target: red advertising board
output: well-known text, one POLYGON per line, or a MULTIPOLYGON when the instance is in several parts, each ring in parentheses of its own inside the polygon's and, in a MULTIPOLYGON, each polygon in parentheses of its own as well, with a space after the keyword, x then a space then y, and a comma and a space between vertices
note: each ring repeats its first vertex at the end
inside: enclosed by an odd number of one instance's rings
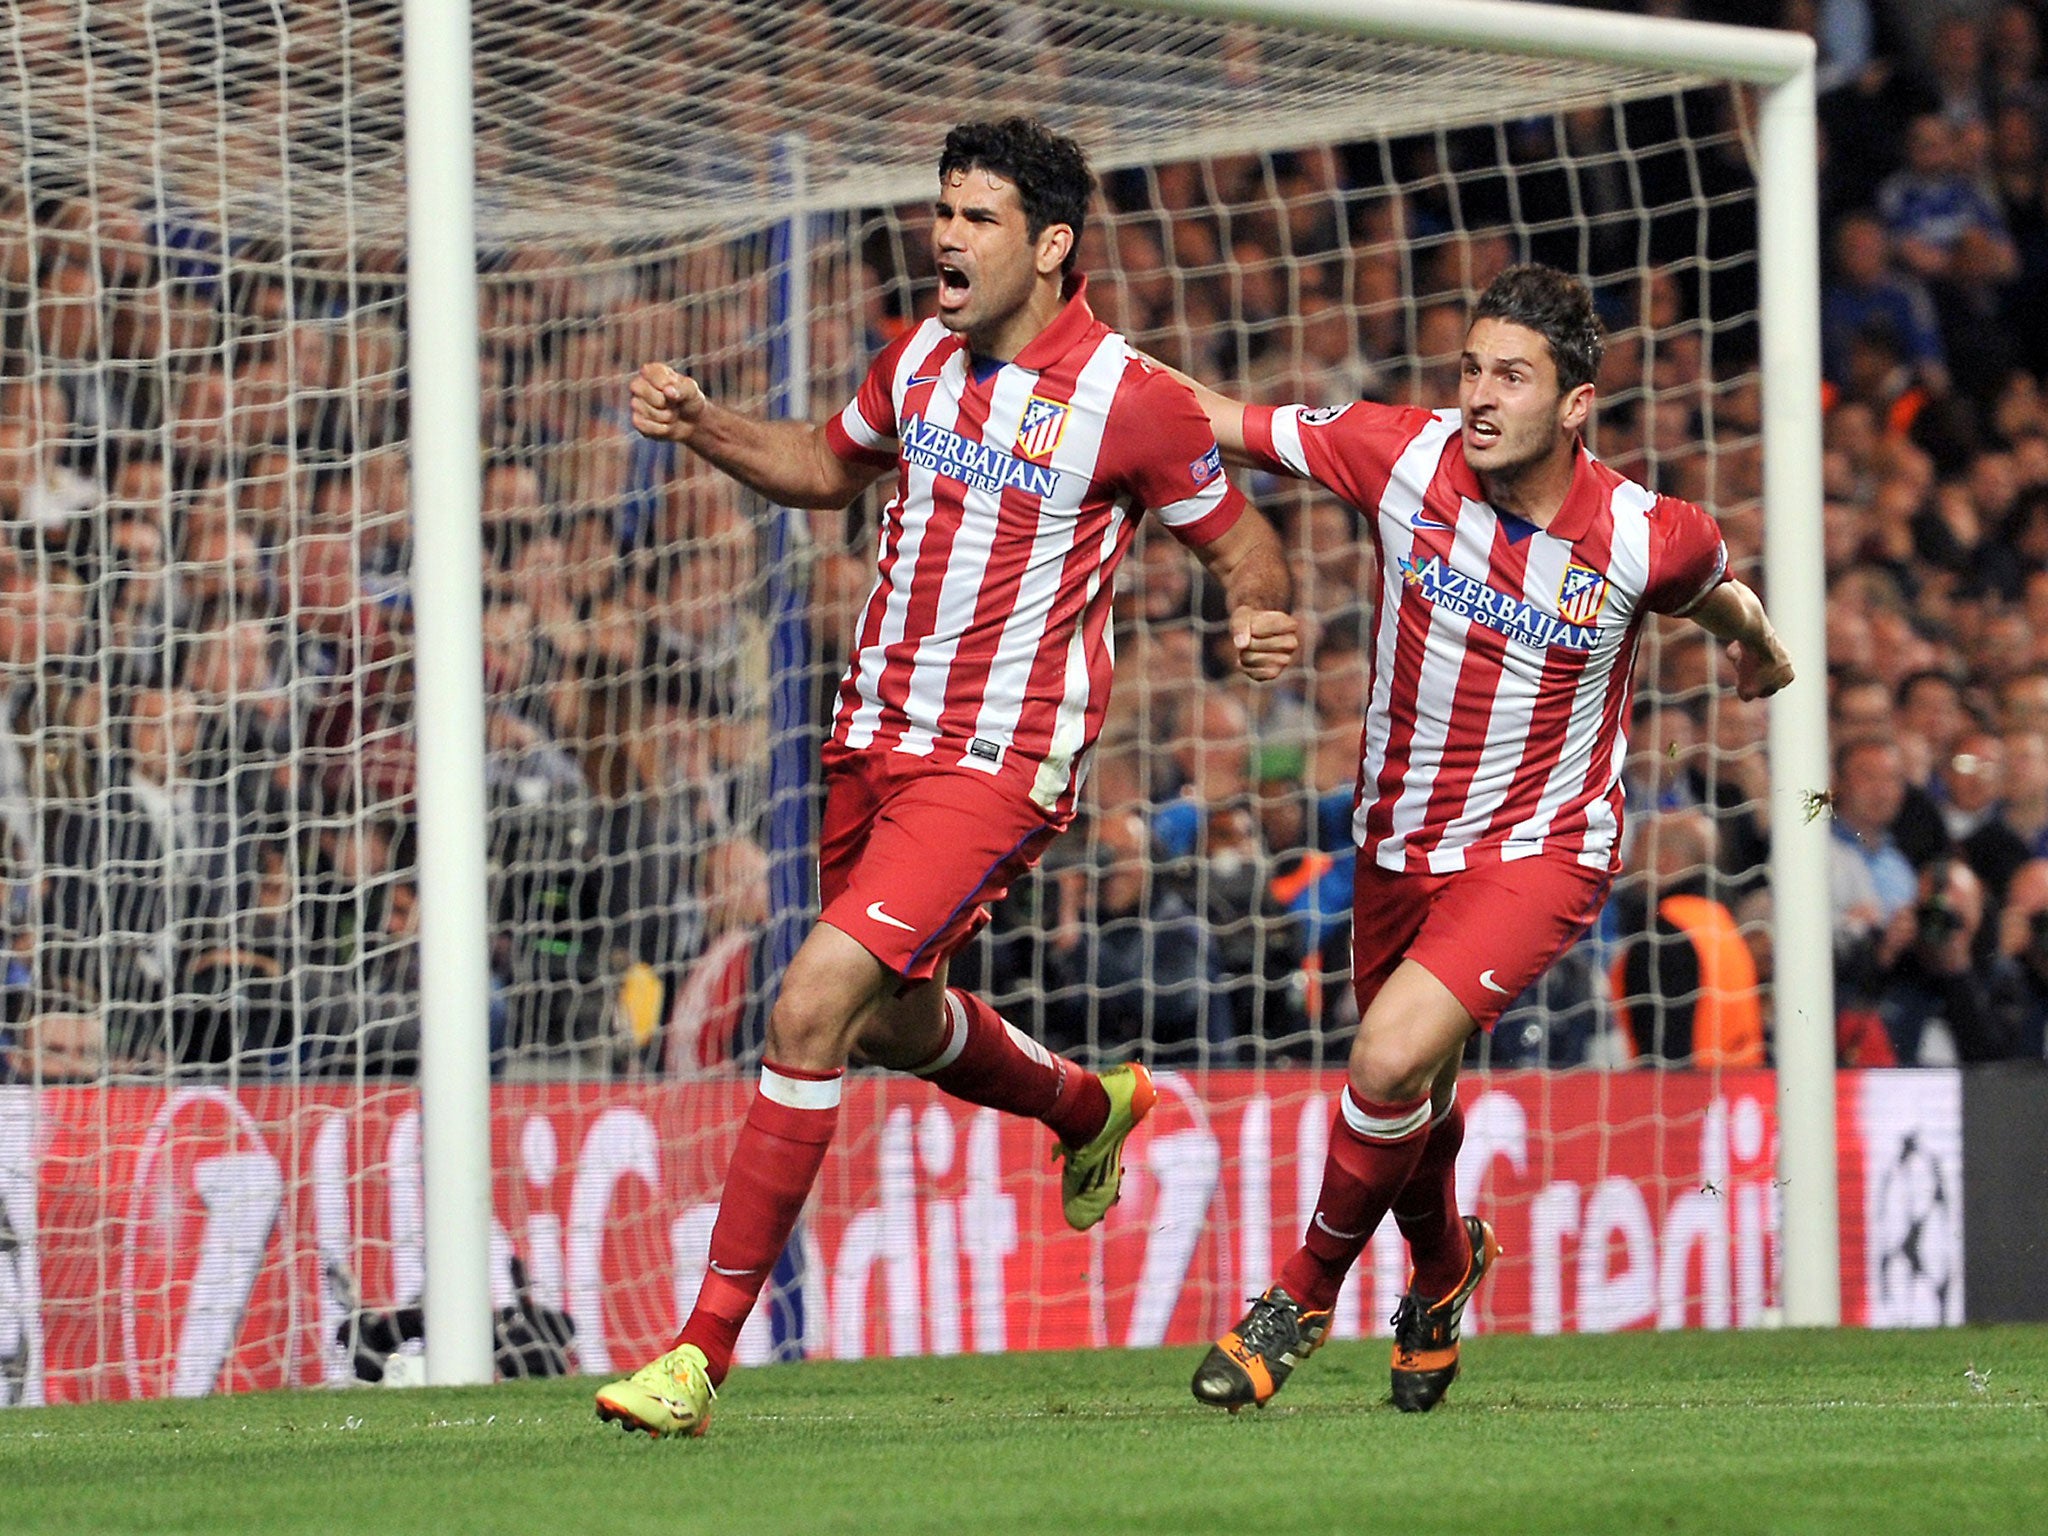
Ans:
MULTIPOLYGON (((243 1390, 347 1380, 350 1366, 334 1343, 344 1271, 372 1306, 416 1300, 423 1279, 424 1225, 417 1098, 408 1088, 0 1088, 0 1401, 63 1401, 243 1390)), ((1160 1107, 1132 1142, 1124 1199, 1096 1233, 1073 1235, 1062 1222, 1047 1131, 958 1103, 908 1079, 856 1079, 803 1232, 800 1290, 805 1351, 838 1357, 1193 1342, 1220 1331, 1291 1250, 1313 1199, 1338 1081, 1333 1073, 1163 1075, 1160 1107)), ((1546 1332, 1755 1325, 1770 1318, 1778 1292, 1774 1082, 1768 1073, 1498 1074, 1462 1085, 1469 1132, 1459 1167, 1464 1203, 1493 1219, 1508 1253, 1467 1327, 1546 1332)), ((701 1277, 718 1186, 752 1084, 736 1080, 650 1086, 501 1085, 493 1091, 494 1283, 509 1301, 508 1255, 523 1255, 539 1298, 575 1316, 579 1367, 593 1373, 635 1365, 666 1343, 701 1277)), ((1837 1093, 1845 1321, 1895 1325, 1961 1321, 1960 1089, 1952 1072, 1843 1073, 1837 1093)), ((1390 1223, 1362 1260, 1335 1323, 1339 1336, 1383 1330, 1405 1277, 1406 1256, 1390 1223)), ((750 1326, 741 1358, 767 1358, 766 1315, 750 1326)))

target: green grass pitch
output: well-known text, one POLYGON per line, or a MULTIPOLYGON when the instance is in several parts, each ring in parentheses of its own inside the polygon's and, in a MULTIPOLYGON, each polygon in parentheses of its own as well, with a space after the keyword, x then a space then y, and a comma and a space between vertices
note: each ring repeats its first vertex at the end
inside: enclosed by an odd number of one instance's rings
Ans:
POLYGON ((1909 1333, 1758 1332, 1468 1340, 1465 1377, 1435 1415, 1404 1417, 1387 1405, 1384 1344, 1336 1344, 1319 1354, 1268 1410, 1231 1417, 1196 1405, 1185 1388, 1198 1351, 1108 1352, 790 1366, 736 1375, 704 1441, 654 1443, 595 1421, 585 1380, 482 1389, 303 1393, 0 1412, 0 1532, 605 1532, 732 1536, 737 1533, 1254 1532, 1544 1533, 1773 1532, 2048 1532, 2048 1327, 1909 1333))

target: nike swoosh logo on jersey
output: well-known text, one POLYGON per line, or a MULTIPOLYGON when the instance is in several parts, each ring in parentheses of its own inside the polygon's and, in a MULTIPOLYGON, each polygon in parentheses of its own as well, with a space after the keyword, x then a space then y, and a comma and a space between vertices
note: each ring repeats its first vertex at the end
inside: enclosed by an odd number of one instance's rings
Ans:
POLYGON ((1482 986, 1497 994, 1505 996, 1510 995, 1505 987, 1497 983, 1494 979, 1495 972, 1491 967, 1481 973, 1479 980, 1482 986))
POLYGON ((1429 517, 1417 512, 1411 519, 1410 527, 1417 529, 1435 529, 1453 531, 1453 525, 1429 517))
POLYGON ((942 375, 935 374, 923 376, 913 376, 906 381, 906 389, 924 385, 937 383, 942 375))
POLYGON ((908 932, 914 932, 914 926, 889 915, 882 910, 882 901, 875 901, 866 908, 866 916, 875 921, 908 932))

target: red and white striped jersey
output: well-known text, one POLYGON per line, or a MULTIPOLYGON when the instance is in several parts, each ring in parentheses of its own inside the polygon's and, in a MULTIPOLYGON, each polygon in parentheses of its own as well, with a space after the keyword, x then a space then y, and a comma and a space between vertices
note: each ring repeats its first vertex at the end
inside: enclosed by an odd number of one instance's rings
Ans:
POLYGON ((1602 869, 1617 864, 1628 707, 1639 632, 1647 613, 1688 613, 1724 579, 1727 551, 1713 517, 1693 504, 1652 494, 1579 449, 1565 504, 1546 530, 1490 507, 1463 450, 1460 413, 1359 403, 1337 409, 1247 408, 1247 449, 1268 468, 1316 480, 1370 515, 1382 573, 1373 606, 1368 705, 1353 826, 1356 842, 1383 869, 1439 873, 1548 852, 1602 869))
POLYGON ((828 443, 842 461, 898 465, 897 491, 883 514, 878 579, 859 620, 855 654, 839 692, 831 739, 849 749, 897 751, 1013 779, 1049 814, 1065 815, 1108 704, 1112 661, 1109 621, 1114 573, 1148 508, 1184 543, 1199 547, 1229 530, 1245 505, 1226 477, 1207 417, 1186 386, 1150 365, 1093 315, 1077 277, 1057 318, 1010 362, 978 366, 962 339, 928 319, 879 353, 855 399, 826 427, 828 443))

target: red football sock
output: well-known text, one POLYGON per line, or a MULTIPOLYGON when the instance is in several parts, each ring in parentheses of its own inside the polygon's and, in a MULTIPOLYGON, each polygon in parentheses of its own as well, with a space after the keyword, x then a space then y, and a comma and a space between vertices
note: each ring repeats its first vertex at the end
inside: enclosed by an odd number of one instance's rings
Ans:
POLYGON ((1458 1152, 1464 1141, 1464 1117, 1455 1097, 1447 1111, 1429 1126, 1421 1157, 1392 1205, 1392 1212, 1410 1247, 1414 1271, 1412 1285, 1419 1294, 1434 1301, 1447 1295, 1463 1281, 1472 1257, 1469 1236, 1457 1208, 1455 1175, 1458 1152))
POLYGON ((836 1127, 844 1071, 812 1072, 764 1063, 758 1089, 736 1144, 710 1240, 710 1261, 692 1312, 672 1347, 693 1343, 704 1351, 712 1384, 720 1384, 728 1373, 739 1333, 790 1236, 817 1175, 836 1127))
POLYGON ((1109 1100, 1096 1075, 1051 1052, 1009 1024, 984 1001, 959 989, 947 989, 944 995, 946 1038, 938 1054, 914 1072, 945 1092, 968 1102, 1043 1121, 1068 1146, 1079 1146, 1093 1139, 1108 1121, 1109 1100))
POLYGON ((1333 1306, 1345 1277, 1412 1172, 1424 1150, 1430 1107, 1428 1097, 1405 1104, 1377 1104, 1359 1099, 1347 1085, 1332 1127, 1321 1191, 1301 1249, 1281 1268, 1280 1284, 1307 1309, 1320 1310, 1333 1306))

